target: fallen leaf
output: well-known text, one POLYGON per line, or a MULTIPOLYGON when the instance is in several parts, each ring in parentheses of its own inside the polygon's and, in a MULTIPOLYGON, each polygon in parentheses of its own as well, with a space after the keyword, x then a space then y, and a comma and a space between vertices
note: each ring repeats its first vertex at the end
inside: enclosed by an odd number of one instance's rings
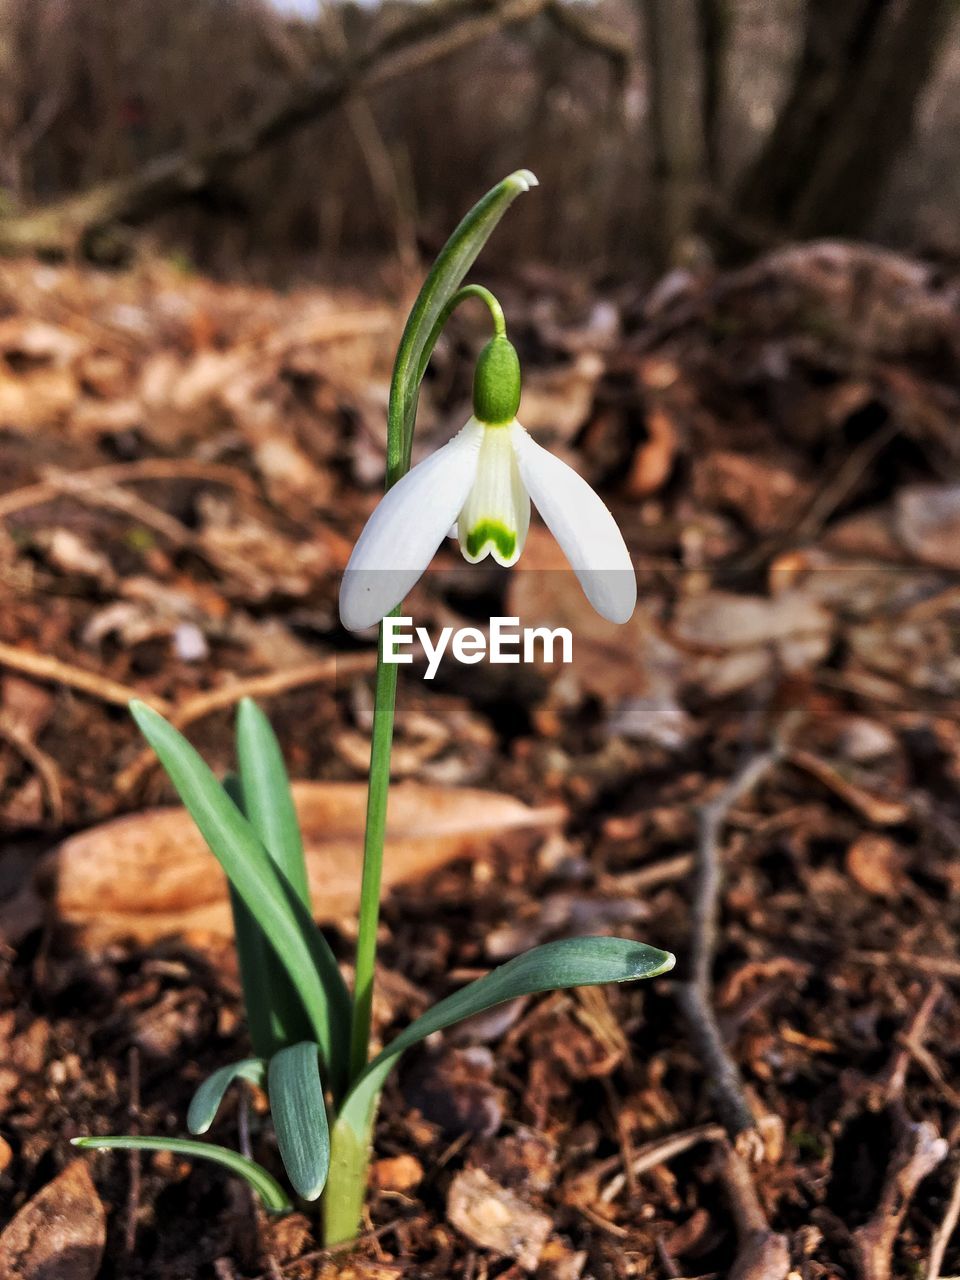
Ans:
POLYGON ((942 485, 915 485, 904 488, 897 495, 895 509, 895 527, 897 535, 904 546, 923 563, 950 569, 960 568, 960 484, 942 485))
POLYGON ((451 1183, 447 1204, 447 1219, 472 1243, 516 1260, 523 1269, 532 1272, 536 1269, 553 1224, 547 1215, 536 1210, 514 1193, 498 1184, 480 1169, 468 1169, 459 1173, 451 1183))
POLYGON ((678 448, 678 435, 672 420, 668 413, 661 407, 652 407, 646 417, 647 439, 638 446, 634 454, 626 484, 626 493, 633 498, 641 498, 657 492, 665 483, 673 468, 678 448))
POLYGON ((374 1162, 371 1168, 371 1184, 377 1189, 383 1191, 410 1192, 422 1182, 424 1175, 424 1170, 419 1160, 408 1152, 397 1156, 384 1158, 374 1162))
MULTIPOLYGON (((231 921, 225 883, 195 825, 183 808, 159 808, 114 820, 71 837, 47 854, 40 865, 39 882, 61 921, 80 927, 87 943, 100 944, 117 937, 132 936, 144 941, 186 931, 231 936, 231 921)), ((554 830, 565 816, 560 807, 533 809, 510 796, 481 790, 434 787, 408 782, 392 787, 384 865, 384 889, 414 880, 453 860, 485 848, 491 839, 506 832, 520 829, 554 830)), ((364 784, 302 782, 293 788, 306 846, 308 868, 318 919, 328 923, 353 916, 358 906, 367 789, 364 784)))
POLYGON ((904 876, 904 857, 896 843, 887 837, 866 832, 853 842, 847 850, 846 865, 848 872, 860 887, 874 895, 890 899, 898 898, 902 892, 904 876))
POLYGON ((807 496, 807 490, 790 470, 759 457, 730 451, 717 450, 693 459, 693 496, 708 509, 733 510, 759 533, 769 533, 784 526, 797 511, 800 500, 807 496))
POLYGON ((87 1160, 79 1159, 69 1164, 55 1179, 44 1187, 19 1211, 0 1236, 0 1274, 7 1280, 94 1280, 100 1269, 106 1236, 106 1214, 93 1184, 87 1160))
POLYGON ((544 672, 560 672, 575 679, 582 689, 607 699, 642 698, 672 702, 683 658, 662 634, 656 619, 641 602, 628 623, 619 626, 603 619, 589 603, 560 549, 548 531, 536 525, 530 529, 523 558, 508 580, 506 614, 519 617, 521 626, 568 627, 573 637, 573 664, 569 666, 543 666, 544 672))

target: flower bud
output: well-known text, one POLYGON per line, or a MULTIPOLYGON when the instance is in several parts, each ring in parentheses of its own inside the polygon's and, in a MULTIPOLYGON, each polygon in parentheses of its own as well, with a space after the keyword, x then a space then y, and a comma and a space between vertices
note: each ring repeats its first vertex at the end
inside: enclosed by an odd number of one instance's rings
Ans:
POLYGON ((519 407, 521 390, 521 377, 519 360, 515 348, 504 335, 498 335, 489 341, 480 353, 475 370, 473 395, 474 415, 482 423, 493 426, 508 425, 515 419, 519 407))

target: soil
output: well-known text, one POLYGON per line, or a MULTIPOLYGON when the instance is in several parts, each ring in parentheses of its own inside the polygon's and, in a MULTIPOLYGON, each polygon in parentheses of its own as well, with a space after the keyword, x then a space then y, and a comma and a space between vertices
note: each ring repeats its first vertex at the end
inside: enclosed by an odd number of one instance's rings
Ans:
MULTIPOLYGON (((618 320, 611 333, 582 282, 560 279, 504 290, 527 374, 530 427, 595 481, 623 525, 640 566, 641 606, 629 629, 598 632, 571 576, 555 572, 548 538, 531 533, 529 574, 456 569, 447 553, 414 596, 419 622, 511 612, 570 621, 576 644, 571 668, 446 668, 432 685, 404 668, 398 710, 397 774, 440 785, 485 787, 568 812, 562 833, 494 835, 475 855, 393 890, 384 902, 377 1032, 383 1037, 454 987, 532 944, 574 932, 626 934, 677 952, 676 973, 648 984, 544 996, 501 1009, 410 1054, 384 1094, 366 1233, 353 1253, 324 1253, 311 1209, 271 1220, 222 1171, 170 1157, 85 1156, 107 1233, 53 1272, 22 1254, 17 1277, 465 1277, 842 1277, 924 1276, 957 1179, 960 1132, 960 863, 956 530, 960 516, 957 287, 920 263, 843 245, 776 254, 736 276, 678 278, 651 299, 623 293, 603 300, 618 320), (696 860, 707 803, 723 804, 714 850, 724 874, 711 1000, 756 1129, 725 1133, 723 1100, 681 1009, 695 943, 696 860), (769 766, 728 805, 723 789, 773 748, 769 766)), ((3 457, 0 642, 0 913, 7 939, 0 956, 0 1221, 8 1222, 78 1158, 68 1139, 86 1132, 184 1133, 188 1099, 205 1074, 248 1052, 235 961, 223 938, 174 936, 145 946, 121 937, 94 947, 57 917, 36 865, 69 833, 172 796, 150 765, 130 771, 142 748, 112 682, 180 708, 199 693, 365 648, 336 621, 337 574, 376 495, 381 400, 399 316, 375 300, 311 295, 311 300, 181 278, 161 265, 120 276, 18 265, 0 275, 0 399, 3 457), (318 338, 321 321, 347 313, 360 318, 347 337, 318 338), (144 462, 185 459, 195 471, 138 478, 144 462), (79 495, 65 481, 111 465, 79 495), (69 684, 77 669, 101 682, 90 689, 69 684), (52 675, 28 660, 39 654, 62 664, 52 675)), ((371 679, 356 673, 263 698, 295 779, 363 780, 371 679)), ((465 325, 442 353, 423 400, 425 448, 448 433, 463 411, 476 332, 465 325)), ((234 1146, 245 1123, 256 1158, 281 1174, 261 1095, 229 1099, 210 1137, 234 1146)), ((229 767, 232 710, 196 718, 186 732, 215 769, 229 767)), ((345 917, 327 932, 349 968, 354 924, 345 917)), ((938 1271, 960 1271, 960 1234, 952 1235, 938 1271)))

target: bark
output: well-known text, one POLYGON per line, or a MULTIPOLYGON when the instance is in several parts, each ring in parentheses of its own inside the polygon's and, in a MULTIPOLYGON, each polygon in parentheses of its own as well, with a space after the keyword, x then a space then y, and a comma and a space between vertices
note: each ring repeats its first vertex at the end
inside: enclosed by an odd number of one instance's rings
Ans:
POLYGON ((807 0, 804 42, 789 93, 768 140, 741 182, 734 215, 746 226, 764 227, 769 234, 784 237, 809 237, 859 234, 867 227, 896 160, 910 135, 917 101, 929 77, 955 11, 955 0, 807 0))
POLYGON ((117 228, 138 225, 178 202, 196 197, 216 187, 242 161, 341 105, 356 91, 369 90, 451 54, 508 25, 525 22, 545 9, 548 0, 448 0, 430 5, 386 34, 349 64, 296 82, 255 118, 229 130, 200 150, 175 152, 155 158, 133 174, 112 180, 45 208, 0 220, 0 253, 35 253, 60 257, 74 253, 110 254, 117 228))
POLYGON ((697 0, 644 0, 647 46, 648 81, 650 89, 650 117, 654 155, 654 172, 659 208, 660 256, 664 265, 684 259, 694 231, 703 190, 705 166, 697 18, 697 0))
POLYGON ((721 176, 721 154, 723 109, 726 87, 726 63, 730 31, 730 17, 728 0, 698 0, 697 15, 702 73, 702 126, 707 168, 712 183, 719 184, 721 176))

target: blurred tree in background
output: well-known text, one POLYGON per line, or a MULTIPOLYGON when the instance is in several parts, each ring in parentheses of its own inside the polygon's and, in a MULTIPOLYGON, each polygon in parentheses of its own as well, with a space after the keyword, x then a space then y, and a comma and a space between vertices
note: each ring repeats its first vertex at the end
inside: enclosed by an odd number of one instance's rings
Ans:
POLYGON ((257 0, 0 0, 0 249, 121 259, 130 251, 132 229, 148 228, 152 243, 181 252, 207 270, 278 277, 390 250, 409 263, 416 255, 413 227, 439 231, 500 173, 527 164, 558 197, 529 205, 502 238, 503 251, 536 257, 549 236, 550 258, 611 271, 695 260, 702 254, 737 258, 787 239, 837 234, 936 242, 952 254, 960 195, 956 0, 500 0, 451 0, 320 7, 314 20, 257 0))

